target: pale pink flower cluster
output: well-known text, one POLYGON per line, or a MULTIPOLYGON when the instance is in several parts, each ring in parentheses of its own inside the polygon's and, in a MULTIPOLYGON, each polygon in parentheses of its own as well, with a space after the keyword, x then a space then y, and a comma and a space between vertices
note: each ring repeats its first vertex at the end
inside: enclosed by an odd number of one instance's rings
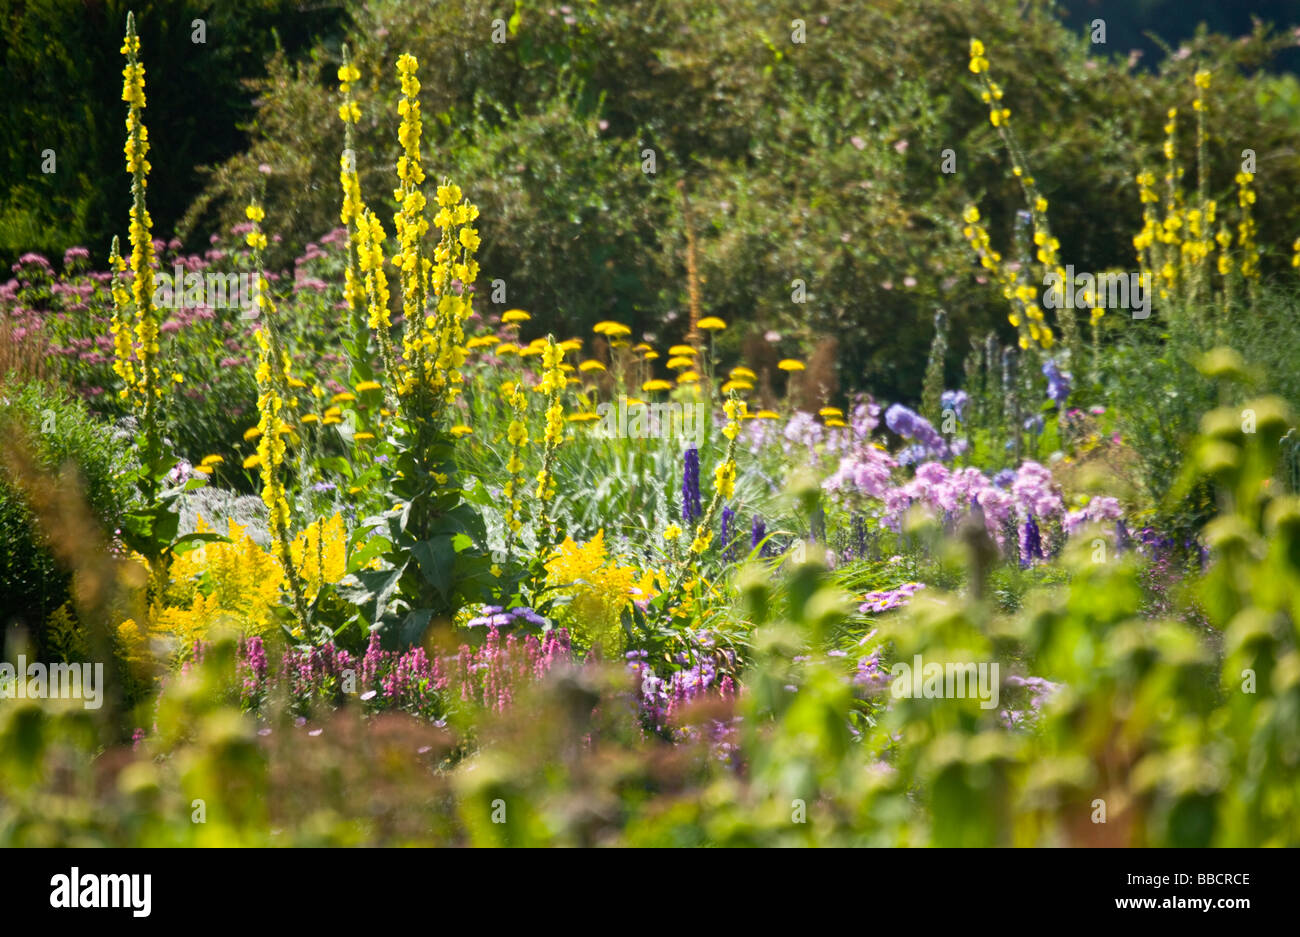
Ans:
POLYGON ((1105 521, 1116 521, 1122 517, 1122 511, 1118 499, 1111 497, 1093 497, 1083 509, 1068 511, 1063 520, 1063 527, 1068 534, 1072 534, 1080 527, 1088 523, 1101 523, 1105 521))
POLYGON ((1004 524, 1009 520, 1023 521, 1031 515, 1041 519, 1057 516, 1063 511, 1063 501, 1053 482, 1050 472, 1038 462, 1026 461, 1020 466, 1007 489, 1000 488, 975 467, 950 469, 938 462, 927 462, 918 467, 912 480, 888 490, 884 498, 887 524, 896 529, 907 509, 918 504, 940 515, 958 515, 972 509, 977 503, 983 512, 987 531, 1001 544, 1004 536, 1004 524))

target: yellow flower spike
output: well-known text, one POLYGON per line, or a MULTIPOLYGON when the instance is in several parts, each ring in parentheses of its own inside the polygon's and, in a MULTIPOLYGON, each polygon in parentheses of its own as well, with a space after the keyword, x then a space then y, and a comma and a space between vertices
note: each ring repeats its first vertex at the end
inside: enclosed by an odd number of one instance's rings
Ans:
POLYGON ((663 538, 667 541, 671 542, 676 540, 682 535, 682 530, 680 526, 674 523, 667 526, 663 532, 663 538))

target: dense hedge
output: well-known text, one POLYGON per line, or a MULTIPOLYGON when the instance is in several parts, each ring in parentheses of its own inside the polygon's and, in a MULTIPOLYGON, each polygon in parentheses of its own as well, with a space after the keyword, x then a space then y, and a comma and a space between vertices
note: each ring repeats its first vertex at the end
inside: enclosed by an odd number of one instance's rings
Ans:
MULTIPOLYGON (((970 36, 984 37, 1035 174, 1050 200, 1064 259, 1080 270, 1131 269, 1140 211, 1132 178, 1141 166, 1158 162, 1166 108, 1190 105, 1192 70, 1209 66, 1216 76, 1211 122, 1212 188, 1228 197, 1243 147, 1260 154, 1260 236, 1272 272, 1285 268, 1300 214, 1286 193, 1300 183, 1296 83, 1259 71, 1291 38, 1200 36, 1156 70, 1134 66, 1124 55, 1138 38, 1111 33, 1102 47, 1062 25, 1051 3, 1004 0, 978 4, 945 0, 831 0, 801 13, 804 42, 794 42, 791 11, 767 0, 639 0, 613 5, 520 0, 502 43, 492 42, 495 13, 463 0, 428 7, 374 0, 359 14, 351 39, 361 71, 361 167, 366 198, 377 207, 392 193, 394 58, 409 49, 422 63, 427 163, 433 176, 452 175, 483 209, 483 279, 507 282, 506 306, 528 307, 546 327, 582 331, 611 316, 671 339, 680 332, 686 298, 682 201, 676 183, 685 180, 695 208, 704 305, 733 324, 723 340, 736 345, 775 329, 783 354, 827 332, 838 336, 838 373, 816 377, 829 386, 869 386, 879 394, 909 397, 918 393, 934 307, 946 308, 954 325, 947 370, 954 379, 970 336, 1006 326, 1001 300, 972 276, 972 259, 958 231, 962 204, 978 201, 1004 251, 1020 195, 965 68, 970 36), (793 279, 807 283, 808 303, 791 303, 793 279), (645 149, 656 151, 657 175, 641 172, 645 149), (957 173, 940 172, 941 152, 953 149, 957 173)), ((261 164, 271 166, 271 211, 288 253, 337 223, 338 125, 331 48, 314 69, 274 62, 261 90, 254 146, 222 167, 190 217, 190 224, 234 223, 261 164)))
MULTIPOLYGON (((104 532, 104 540, 110 540, 127 506, 128 490, 121 478, 127 451, 111 430, 89 417, 85 405, 63 392, 36 382, 0 387, 0 426, 15 427, 32 443, 36 469, 53 477, 70 465, 85 501, 104 532)), ((41 656, 58 656, 57 649, 51 648, 45 632, 53 614, 70 599, 70 574, 55 559, 29 508, 0 463, 0 625, 7 640, 10 627, 23 626, 41 656)))

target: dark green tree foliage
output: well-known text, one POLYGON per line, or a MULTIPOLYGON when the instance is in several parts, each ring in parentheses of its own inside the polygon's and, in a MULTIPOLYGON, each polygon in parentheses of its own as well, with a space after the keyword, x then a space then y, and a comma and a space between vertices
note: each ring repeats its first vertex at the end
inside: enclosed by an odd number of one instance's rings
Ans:
POLYGON ((126 106, 120 101, 122 58, 119 48, 128 9, 134 11, 147 61, 149 90, 146 117, 156 172, 150 177, 149 204, 157 232, 169 232, 192 199, 200 180, 198 167, 226 159, 247 142, 239 126, 254 112, 244 81, 264 73, 266 59, 279 47, 292 57, 305 52, 319 36, 341 29, 343 12, 337 5, 308 9, 286 0, 178 0, 110 0, 92 3, 75 0, 0 1, 0 123, 0 260, 7 266, 22 251, 60 252, 73 244, 88 246, 101 263, 131 201, 121 153, 126 106), (53 172, 48 172, 47 151, 53 151, 53 172))

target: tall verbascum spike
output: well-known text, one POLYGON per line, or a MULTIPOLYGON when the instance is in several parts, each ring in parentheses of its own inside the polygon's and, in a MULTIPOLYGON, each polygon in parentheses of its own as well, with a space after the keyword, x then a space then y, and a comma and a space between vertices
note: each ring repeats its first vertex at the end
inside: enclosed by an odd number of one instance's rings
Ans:
POLYGON ((337 111, 345 129, 344 149, 340 159, 340 183, 342 191, 341 220, 347 231, 347 259, 344 293, 351 317, 351 331, 355 347, 354 356, 359 361, 365 361, 368 336, 365 313, 360 258, 359 229, 365 209, 357 168, 355 141, 355 127, 360 118, 360 110, 352 95, 352 84, 360 78, 359 70, 351 63, 349 48, 345 43, 342 50, 342 63, 337 73, 342 101, 337 111))
POLYGON ((367 302, 367 327, 375 333, 388 381, 389 394, 395 393, 399 378, 391 336, 390 295, 384 264, 384 245, 386 236, 380 219, 369 209, 365 209, 357 224, 358 263, 367 302))
POLYGON ((135 352, 129 320, 130 310, 130 296, 121 278, 126 269, 126 263, 120 254, 118 236, 113 236, 109 258, 112 277, 110 286, 113 308, 110 330, 113 341, 114 353, 113 371, 124 383, 119 395, 122 400, 130 400, 138 391, 134 365, 135 352))
POLYGON ((428 274, 421 246, 429 227, 425 214, 426 200, 421 189, 425 176, 421 163, 420 144, 422 128, 418 98, 420 87, 417 75, 418 61, 410 54, 402 54, 396 64, 402 95, 397 107, 401 120, 398 134, 402 152, 397 161, 399 184, 393 194, 399 208, 393 218, 399 251, 392 260, 400 272, 405 327, 403 341, 406 373, 398 390, 405 395, 415 393, 424 383, 429 356, 429 331, 426 320, 428 274))
POLYGON ((256 298, 260 322, 254 334, 258 345, 258 364, 255 374, 258 391, 258 457, 262 488, 261 496, 268 512, 268 526, 272 542, 272 550, 283 567, 300 625, 307 625, 307 608, 302 581, 292 555, 291 518, 283 475, 286 452, 285 436, 292 430, 284 417, 289 395, 291 361, 277 334, 274 321, 275 309, 264 273, 262 253, 268 241, 260 226, 266 214, 255 198, 244 211, 252 226, 245 241, 252 250, 253 267, 257 278, 256 298))
POLYGON ((157 362, 160 350, 158 317, 153 303, 155 258, 152 239, 152 222, 146 204, 147 176, 151 167, 147 159, 149 144, 142 113, 146 105, 144 65, 139 61, 140 46, 133 13, 128 13, 125 42, 120 50, 127 60, 123 73, 122 101, 128 103, 127 138, 125 146, 126 168, 131 177, 132 201, 129 230, 131 286, 134 303, 134 355, 138 365, 129 370, 133 377, 141 411, 140 416, 145 439, 146 462, 151 462, 161 455, 161 432, 158 409, 163 387, 157 362))

